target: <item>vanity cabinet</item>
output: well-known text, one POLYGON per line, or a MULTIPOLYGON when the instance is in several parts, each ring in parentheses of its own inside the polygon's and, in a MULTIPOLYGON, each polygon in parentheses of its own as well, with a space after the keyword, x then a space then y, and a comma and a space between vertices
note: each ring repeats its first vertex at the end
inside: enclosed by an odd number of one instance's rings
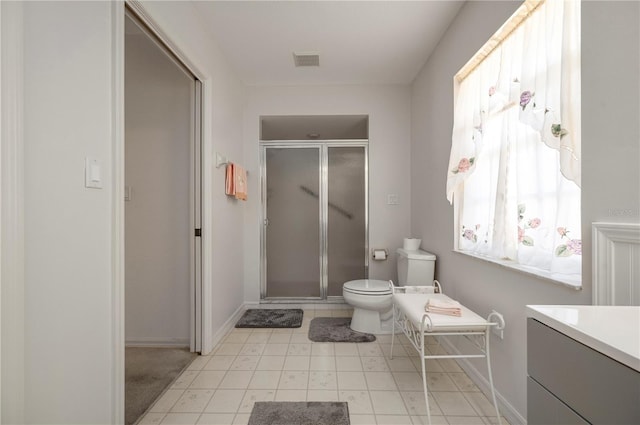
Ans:
POLYGON ((527 379, 527 409, 528 413, 527 422, 530 425, 538 424, 553 425, 579 425, 588 424, 588 422, 565 404, 536 381, 529 376, 527 379))
POLYGON ((600 352, 529 316, 527 320, 527 414, 528 425, 609 424, 640 424, 640 372, 600 352))

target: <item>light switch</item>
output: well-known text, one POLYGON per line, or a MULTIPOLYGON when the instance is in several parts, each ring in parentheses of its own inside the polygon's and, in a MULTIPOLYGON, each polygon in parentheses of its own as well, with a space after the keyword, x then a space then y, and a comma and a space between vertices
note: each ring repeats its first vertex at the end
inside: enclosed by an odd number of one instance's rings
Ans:
POLYGON ((131 192, 132 194, 131 186, 125 186, 124 191, 124 200, 127 201, 131 201, 131 192))
POLYGON ((91 181, 95 183, 97 183, 101 181, 101 177, 100 172, 101 172, 99 164, 93 163, 91 165, 91 181))
POLYGON ((92 158, 87 157, 85 160, 85 188, 96 188, 101 189, 103 186, 101 168, 101 164, 99 160, 92 158))
POLYGON ((388 194, 387 197, 387 204, 390 205, 398 205, 399 203, 399 198, 397 194, 388 194))

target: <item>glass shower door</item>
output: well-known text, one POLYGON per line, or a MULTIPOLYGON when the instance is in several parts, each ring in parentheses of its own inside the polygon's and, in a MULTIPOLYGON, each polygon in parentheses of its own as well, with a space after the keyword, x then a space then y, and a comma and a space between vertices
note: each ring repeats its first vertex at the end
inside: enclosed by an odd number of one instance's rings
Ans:
POLYGON ((327 297, 342 296, 342 286, 346 281, 366 278, 368 269, 367 258, 367 222, 366 175, 367 171, 366 148, 362 146, 327 146, 327 153, 327 254, 326 258, 327 266, 327 297))
POLYGON ((321 150, 319 146, 310 146, 305 148, 273 147, 265 147, 264 153, 266 189, 265 193, 266 213, 265 225, 266 251, 266 298, 318 298, 322 296, 321 285, 322 267, 320 218, 321 214, 321 150))

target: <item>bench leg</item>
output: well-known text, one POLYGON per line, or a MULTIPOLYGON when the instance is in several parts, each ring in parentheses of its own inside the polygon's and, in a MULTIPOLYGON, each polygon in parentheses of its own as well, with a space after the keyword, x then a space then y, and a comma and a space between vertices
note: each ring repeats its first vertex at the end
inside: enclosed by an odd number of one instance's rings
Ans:
POLYGON ((395 306, 392 306, 393 313, 392 322, 392 335, 391 340, 390 355, 390 359, 393 359, 393 352, 394 346, 395 332, 396 314, 396 310, 395 306))
POLYGON ((423 386, 427 413, 428 423, 430 425, 431 423, 430 409, 428 395, 426 373, 426 366, 425 361, 426 363, 425 354, 425 339, 424 332, 421 332, 421 348, 420 352, 421 358, 421 363, 423 386))
POLYGON ((491 330, 487 329, 485 337, 485 348, 487 363, 487 367, 490 386, 492 395, 492 399, 496 412, 498 425, 502 425, 501 418, 498 407, 492 375, 491 363, 490 358, 490 331, 491 330))

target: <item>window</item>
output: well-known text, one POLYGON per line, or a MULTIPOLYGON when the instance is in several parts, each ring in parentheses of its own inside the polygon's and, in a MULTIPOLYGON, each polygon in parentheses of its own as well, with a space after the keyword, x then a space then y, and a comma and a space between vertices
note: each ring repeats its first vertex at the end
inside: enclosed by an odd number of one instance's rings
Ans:
POLYGON ((454 205, 456 233, 455 250, 511 265, 576 286, 580 286, 581 264, 580 173, 580 2, 555 0, 539 1, 527 0, 512 17, 455 77, 454 125, 447 183, 447 197, 454 205))

